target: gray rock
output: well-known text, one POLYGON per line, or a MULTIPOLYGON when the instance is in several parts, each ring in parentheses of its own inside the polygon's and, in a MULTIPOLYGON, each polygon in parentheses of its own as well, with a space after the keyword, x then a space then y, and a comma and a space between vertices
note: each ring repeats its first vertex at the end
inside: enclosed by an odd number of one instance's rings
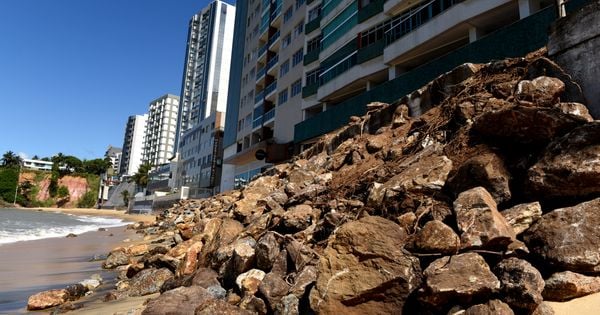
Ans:
POLYGON ((541 206, 538 201, 532 203, 520 204, 500 212, 511 226, 516 235, 518 235, 522 233, 526 230, 535 222, 540 219, 542 215, 542 211, 541 206))
POLYGON ((546 285, 543 292, 543 295, 546 300, 557 301, 563 301, 595 293, 600 292, 600 277, 588 276, 568 271, 553 274, 551 277, 546 280, 546 285))
POLYGON ((493 270, 501 283, 500 293, 504 301, 508 303, 512 308, 526 310, 530 312, 536 309, 543 300, 542 295, 544 288, 544 281, 539 271, 533 267, 530 263, 524 260, 516 258, 508 258, 500 262, 493 270))

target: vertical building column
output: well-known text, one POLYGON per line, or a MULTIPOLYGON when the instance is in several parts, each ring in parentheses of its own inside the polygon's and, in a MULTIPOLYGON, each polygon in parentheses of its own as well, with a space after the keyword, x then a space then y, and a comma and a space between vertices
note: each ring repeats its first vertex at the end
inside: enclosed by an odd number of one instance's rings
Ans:
POLYGON ((475 26, 471 25, 469 28, 469 42, 472 43, 478 40, 479 39, 484 35, 482 30, 478 28, 475 26))
POLYGON ((520 0, 518 1, 519 7, 519 15, 521 19, 527 17, 536 12, 540 9, 540 0, 520 0))

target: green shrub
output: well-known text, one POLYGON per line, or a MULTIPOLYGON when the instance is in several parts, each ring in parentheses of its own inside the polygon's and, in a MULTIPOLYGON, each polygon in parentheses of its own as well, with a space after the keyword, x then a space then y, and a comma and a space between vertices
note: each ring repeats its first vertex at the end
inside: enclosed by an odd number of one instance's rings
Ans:
POLYGON ((96 204, 97 199, 97 195, 96 191, 90 190, 88 190, 81 198, 78 202, 77 205, 78 208, 93 208, 96 204))
POLYGON ((17 187, 17 183, 18 179, 19 169, 14 167, 2 167, 0 170, 0 199, 10 203, 14 202, 15 190, 17 187))
POLYGON ((69 192, 68 188, 66 186, 62 186, 62 185, 58 187, 57 192, 57 197, 62 198, 68 197, 70 195, 69 192))

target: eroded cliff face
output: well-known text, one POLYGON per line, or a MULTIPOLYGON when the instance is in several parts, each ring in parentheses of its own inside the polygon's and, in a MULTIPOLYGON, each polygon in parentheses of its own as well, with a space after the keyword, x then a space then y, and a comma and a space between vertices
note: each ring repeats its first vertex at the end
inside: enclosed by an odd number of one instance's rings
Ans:
POLYGON ((371 103, 364 117, 352 117, 348 125, 325 136, 292 162, 275 166, 241 190, 227 192, 209 199, 185 201, 160 214, 156 224, 133 226, 146 236, 146 244, 118 248, 111 252, 104 266, 118 270, 118 288, 106 296, 108 300, 159 292, 163 294, 149 302, 143 314, 212 314, 218 310, 221 314, 441 314, 461 312, 468 314, 545 314, 549 311, 543 299, 562 299, 591 292, 600 270, 600 236, 597 227, 600 217, 600 157, 599 122, 592 119, 584 105, 571 101, 582 97, 580 88, 557 65, 545 58, 543 50, 528 56, 481 65, 465 64, 393 104, 371 103), (551 279, 552 286, 546 289, 545 279, 551 279))
MULTIPOLYGON (((48 187, 50 183, 50 173, 32 172, 25 170, 21 172, 19 182, 21 184, 27 181, 33 185, 36 192, 34 196, 35 200, 44 202, 50 199, 48 187)), ((63 207, 75 207, 77 203, 89 188, 86 178, 67 175, 60 178, 57 185, 67 187, 69 194, 69 198, 68 202, 62 204, 63 207)))

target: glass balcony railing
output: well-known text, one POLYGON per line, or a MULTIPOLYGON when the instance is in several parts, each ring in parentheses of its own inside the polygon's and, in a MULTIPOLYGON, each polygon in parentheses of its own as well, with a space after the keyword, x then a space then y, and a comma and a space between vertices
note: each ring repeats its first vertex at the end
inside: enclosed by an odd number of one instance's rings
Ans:
POLYGON ((267 68, 263 67, 259 69, 256 74, 256 80, 258 80, 263 76, 266 74, 267 68))
POLYGON ((259 58, 267 51, 268 45, 269 44, 264 44, 266 45, 261 46, 258 52, 258 53, 257 57, 259 58))
POLYGON ((269 95, 270 94, 276 90, 277 86, 277 81, 274 81, 266 87, 263 91, 265 96, 269 95))
POLYGON ((258 93, 255 97, 255 104, 256 104, 263 101, 264 99, 264 97, 265 93, 264 95, 265 90, 262 90, 262 91, 258 93))
POLYGON ((304 55, 304 59, 303 64, 306 65, 307 65, 317 60, 318 60, 320 51, 319 49, 315 49, 311 51, 304 55))
POLYGON ((320 26, 321 16, 318 16, 318 17, 307 23, 306 22, 305 29, 305 34, 309 34, 315 30, 320 28, 320 26))
POLYGON ((279 60, 279 55, 275 55, 273 58, 268 61, 266 67, 266 71, 270 70, 273 66, 277 64, 279 60))
POLYGON ((263 122, 263 116, 259 116, 258 118, 254 119, 252 126, 252 128, 256 128, 261 126, 263 122))
POLYGON ((263 115, 263 122, 265 123, 274 118, 275 114, 275 108, 273 108, 263 115))
POLYGON ((268 46, 271 46, 278 38, 279 40, 280 35, 280 31, 279 30, 269 38, 268 42, 268 46))

